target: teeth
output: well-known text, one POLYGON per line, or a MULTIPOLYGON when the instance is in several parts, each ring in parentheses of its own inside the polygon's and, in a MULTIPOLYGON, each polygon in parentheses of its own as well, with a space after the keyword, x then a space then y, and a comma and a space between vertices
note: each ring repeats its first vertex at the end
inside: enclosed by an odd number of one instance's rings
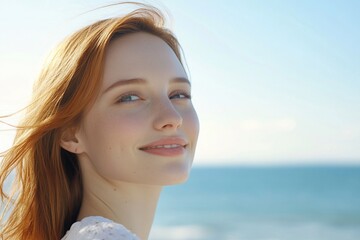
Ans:
POLYGON ((164 148, 173 148, 181 146, 177 144, 172 144, 170 145, 164 145, 164 148))
POLYGON ((157 148, 155 149, 162 148, 166 148, 168 149, 173 148, 182 147, 182 145, 176 144, 168 144, 164 145, 159 145, 151 147, 144 148, 147 149, 153 149, 157 148))

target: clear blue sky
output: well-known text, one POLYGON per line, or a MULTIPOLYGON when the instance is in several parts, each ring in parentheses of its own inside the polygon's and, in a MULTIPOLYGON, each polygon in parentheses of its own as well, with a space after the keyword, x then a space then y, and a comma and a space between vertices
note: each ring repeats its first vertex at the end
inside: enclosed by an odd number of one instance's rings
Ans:
MULTIPOLYGON (((178 37, 184 50, 193 85, 193 98, 202 124, 196 159, 197 164, 214 163, 294 163, 305 162, 360 163, 360 1, 340 0, 297 1, 293 0, 223 1, 158 0, 149 2, 169 11, 171 27, 178 37)), ((112 8, 78 16, 82 12, 114 1, 65 0, 61 1, 0 1, 0 87, 0 114, 9 113, 23 106, 29 97, 32 84, 47 53, 59 40, 79 27, 103 16, 116 15, 122 8, 112 8)), ((1 142, 10 142, 9 134, 1 133, 1 142)))

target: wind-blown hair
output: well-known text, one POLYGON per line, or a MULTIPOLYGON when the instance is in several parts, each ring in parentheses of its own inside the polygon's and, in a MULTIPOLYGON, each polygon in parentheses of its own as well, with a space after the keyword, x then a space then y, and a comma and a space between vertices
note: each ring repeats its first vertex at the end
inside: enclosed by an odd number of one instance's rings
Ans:
POLYGON ((134 3, 138 7, 126 15, 119 17, 102 20, 83 28, 67 38, 52 52, 45 64, 34 86, 32 99, 26 110, 24 118, 17 127, 17 131, 13 146, 1 155, 2 159, 0 171, 0 196, 6 206, 1 218, 0 239, 33 240, 39 240, 60 239, 77 219, 82 199, 82 185, 81 174, 76 154, 64 150, 60 145, 61 134, 64 129, 78 124, 85 109, 92 105, 99 92, 102 81, 104 65, 104 54, 110 42, 116 38, 136 32, 146 32, 157 36, 166 42, 172 49, 181 62, 180 46, 175 36, 164 26, 164 17, 158 9, 144 4, 134 3), (10 192, 5 191, 5 181, 13 170, 17 173, 10 192))

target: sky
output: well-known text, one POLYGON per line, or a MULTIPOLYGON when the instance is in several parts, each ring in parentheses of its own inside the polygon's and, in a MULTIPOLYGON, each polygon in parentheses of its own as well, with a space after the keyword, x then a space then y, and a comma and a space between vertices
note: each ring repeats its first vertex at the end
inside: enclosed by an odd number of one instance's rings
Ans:
MULTIPOLYGON (((258 0, 254 1, 230 0, 217 1, 205 0, 156 0, 148 2, 167 12, 169 28, 174 31, 183 48, 192 86, 193 100, 201 122, 201 128, 195 160, 195 164, 348 164, 360 164, 360 14, 360 1, 352 0, 302 0, 258 0)), ((86 11, 114 2, 94 0, 31 1, 19 0, 10 1, 0 0, 0 115, 9 114, 25 106, 31 95, 31 88, 46 56, 53 47, 66 36, 79 28, 99 19, 123 14, 124 8, 113 7, 86 13, 86 11)), ((0 151, 10 146, 14 132, 1 130, 0 135, 0 151)), ((4 124, 0 124, 0 129, 8 129, 4 124)))

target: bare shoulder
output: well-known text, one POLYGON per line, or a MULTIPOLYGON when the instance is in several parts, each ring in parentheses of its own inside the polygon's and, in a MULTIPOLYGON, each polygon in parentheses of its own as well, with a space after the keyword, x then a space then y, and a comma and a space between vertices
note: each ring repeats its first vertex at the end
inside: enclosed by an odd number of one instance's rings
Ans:
POLYGON ((114 222, 110 220, 103 217, 95 216, 90 216, 92 217, 87 217, 78 222, 76 222, 72 225, 70 229, 62 239, 63 240, 124 240, 140 240, 138 237, 122 225, 114 222))

